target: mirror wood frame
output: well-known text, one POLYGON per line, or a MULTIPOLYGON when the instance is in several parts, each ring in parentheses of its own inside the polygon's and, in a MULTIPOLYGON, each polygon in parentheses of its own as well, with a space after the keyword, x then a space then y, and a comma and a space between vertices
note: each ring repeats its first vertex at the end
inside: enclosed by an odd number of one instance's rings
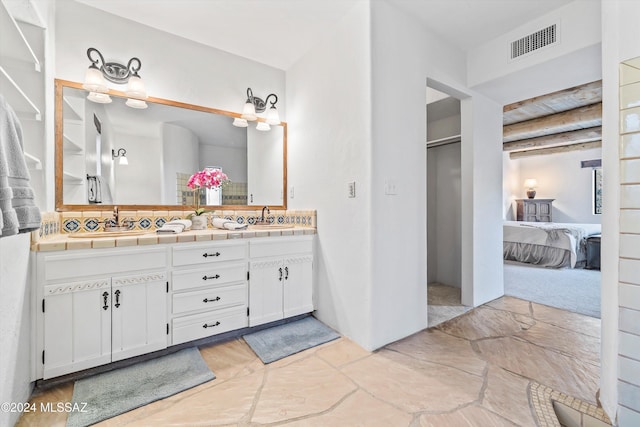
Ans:
MULTIPOLYGON (((63 88, 67 87, 84 90, 81 83, 59 79, 55 79, 55 210, 59 212, 66 211, 105 211, 112 210, 116 205, 123 210, 191 210, 194 205, 148 205, 114 204, 64 204, 63 190, 63 88)), ((145 101, 164 105, 223 115, 233 118, 240 118, 241 114, 182 102, 153 97, 149 97, 145 101)), ((287 122, 280 122, 283 129, 283 205, 268 205, 270 209, 287 210, 287 122)), ((206 210, 255 210, 264 207, 257 205, 205 205, 206 210)), ((124 92, 110 89, 108 94, 115 96, 127 98, 124 92)), ((266 121, 262 117, 256 121, 266 121)))

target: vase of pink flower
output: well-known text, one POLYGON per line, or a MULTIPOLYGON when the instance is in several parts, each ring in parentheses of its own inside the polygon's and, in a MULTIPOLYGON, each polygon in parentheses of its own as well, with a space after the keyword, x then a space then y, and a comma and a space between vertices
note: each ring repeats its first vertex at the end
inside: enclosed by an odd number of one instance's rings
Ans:
POLYGON ((205 208, 200 206, 201 202, 201 189, 211 189, 221 187, 224 183, 229 182, 227 175, 223 173, 221 169, 217 168, 206 168, 201 171, 194 173, 187 182, 187 187, 193 189, 194 205, 194 211, 189 216, 192 222, 192 229, 197 230, 207 229, 207 211, 205 208))

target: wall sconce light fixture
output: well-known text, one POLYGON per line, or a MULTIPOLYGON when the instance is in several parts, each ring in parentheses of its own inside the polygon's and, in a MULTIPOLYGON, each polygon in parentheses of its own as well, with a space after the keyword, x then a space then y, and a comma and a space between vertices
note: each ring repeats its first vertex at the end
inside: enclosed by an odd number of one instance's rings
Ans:
POLYGON ((278 101, 277 95, 273 94, 269 94, 265 100, 262 99, 253 95, 251 88, 247 88, 247 99, 245 103, 241 117, 234 119, 233 125, 239 127, 248 127, 248 121, 254 121, 258 119, 257 113, 264 113, 267 109, 267 103, 271 103, 266 115, 266 120, 258 123, 256 128, 257 130, 266 131, 270 130, 270 125, 276 125, 280 124, 280 120, 278 112, 275 106, 278 101))
POLYGON ((526 194, 529 199, 533 199, 534 198, 536 194, 537 180, 533 178, 530 178, 525 180, 524 187, 527 188, 526 194))
POLYGON ((147 96, 144 84, 138 73, 141 67, 141 61, 135 57, 131 58, 126 65, 115 62, 106 62, 102 54, 96 48, 88 48, 87 55, 91 62, 91 64, 86 72, 83 88, 91 93, 87 98, 91 101, 101 103, 110 103, 111 99, 108 94, 109 90, 106 80, 118 84, 128 84, 125 93, 129 98, 125 104, 133 108, 147 108, 147 104, 143 101, 147 96))
POLYGON ((121 148, 116 151, 112 149, 112 159, 114 160, 119 157, 119 165, 128 165, 128 160, 126 156, 126 150, 123 148, 121 148))

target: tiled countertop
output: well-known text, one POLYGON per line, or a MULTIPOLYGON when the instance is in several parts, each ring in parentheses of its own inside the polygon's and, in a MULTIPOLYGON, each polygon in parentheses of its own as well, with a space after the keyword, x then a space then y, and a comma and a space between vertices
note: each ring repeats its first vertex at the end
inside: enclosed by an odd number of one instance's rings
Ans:
POLYGON ((250 226, 247 230, 234 231, 217 229, 190 231, 175 234, 159 234, 154 231, 133 236, 105 237, 92 238, 88 237, 78 238, 71 237, 66 233, 55 235, 47 239, 32 243, 31 251, 58 251, 78 249, 106 248, 132 246, 151 245, 201 241, 283 236, 304 235, 315 235, 317 230, 313 227, 297 227, 273 230, 252 230, 250 226))

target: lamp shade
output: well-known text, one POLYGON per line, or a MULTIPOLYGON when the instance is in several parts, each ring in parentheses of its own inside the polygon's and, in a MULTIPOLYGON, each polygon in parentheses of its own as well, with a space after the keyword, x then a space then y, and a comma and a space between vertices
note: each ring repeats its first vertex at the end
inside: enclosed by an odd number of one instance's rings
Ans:
POLYGON ((256 129, 260 131, 268 131, 271 129, 269 124, 265 122, 260 122, 256 125, 256 129))
POLYGON ((146 109, 148 106, 145 101, 138 99, 136 99, 128 98, 125 104, 130 107, 132 108, 141 109, 146 109))
POLYGON ((88 100, 97 103, 105 104, 113 102, 109 95, 105 93, 92 92, 91 91, 87 97, 88 100))
POLYGON ((85 80, 82 87, 86 90, 92 92, 107 93, 108 89, 106 81, 101 71, 93 64, 86 70, 85 76, 85 80))
POLYGON ((248 125, 247 120, 240 118, 235 118, 233 121, 233 126, 240 127, 247 127, 248 125))
POLYGON ((267 114, 266 119, 266 123, 270 125, 278 125, 280 124, 280 120, 278 112, 275 106, 271 106, 268 111, 267 114))
POLYGON ((124 154, 119 157, 119 165, 128 165, 128 161, 127 157, 124 154))
POLYGON ((524 185, 525 188, 536 188, 537 186, 537 180, 532 178, 530 178, 525 180, 524 185))
POLYGON ((127 89, 125 93, 128 97, 141 98, 146 100, 147 96, 144 83, 140 77, 136 75, 132 75, 129 79, 127 89))
POLYGON ((243 111, 241 117, 243 119, 251 121, 255 121, 257 118, 254 104, 249 100, 248 99, 243 108, 243 111))

